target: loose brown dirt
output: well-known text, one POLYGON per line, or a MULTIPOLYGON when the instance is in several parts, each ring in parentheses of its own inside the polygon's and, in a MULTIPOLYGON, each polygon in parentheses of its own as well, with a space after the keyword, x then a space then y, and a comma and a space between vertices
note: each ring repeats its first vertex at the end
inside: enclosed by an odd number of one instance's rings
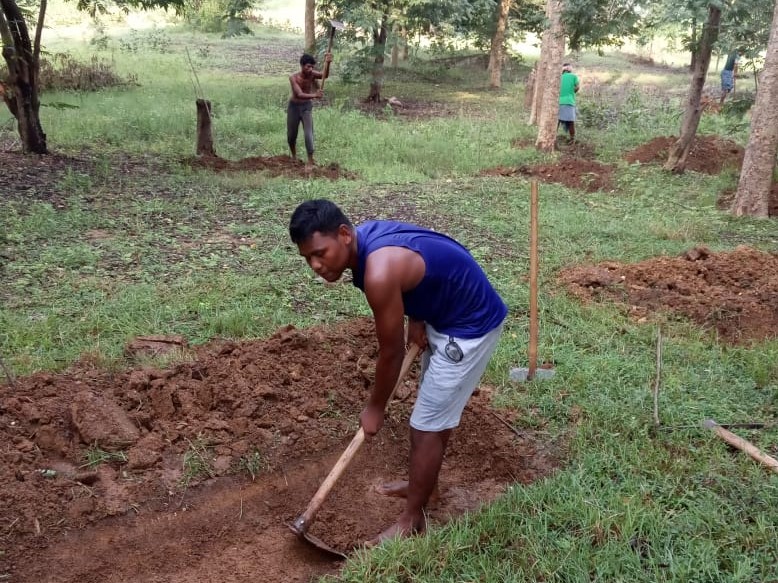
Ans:
POLYGON ((623 302, 635 318, 646 319, 656 312, 669 313, 684 317, 718 334, 723 340, 733 343, 743 343, 778 337, 778 254, 765 253, 742 245, 731 252, 714 253, 703 247, 691 249, 679 257, 660 257, 629 265, 615 262, 604 262, 596 265, 571 267, 561 271, 560 280, 574 295, 586 300, 602 300, 623 302))
POLYGON ((336 163, 331 163, 323 166, 317 165, 307 169, 303 161, 284 155, 264 157, 250 157, 234 161, 229 160, 216 156, 205 156, 187 159, 183 162, 195 168, 206 168, 217 172, 230 171, 264 172, 272 176, 284 176, 292 178, 324 178, 332 180, 343 179, 354 179, 357 175, 343 169, 336 163))
MULTIPOLYGON (((732 169, 739 170, 742 164, 744 153, 744 149, 731 140, 726 140, 714 135, 698 135, 695 139, 687 160, 686 169, 712 175, 718 174, 725 169, 732 169)), ((624 159, 629 163, 662 164, 667 160, 670 150, 679 138, 671 136, 655 138, 624 155, 624 159)))
POLYGON ((604 191, 609 191, 613 190, 612 181, 613 167, 595 161, 569 156, 564 156, 556 163, 531 166, 507 167, 501 166, 481 171, 480 176, 527 176, 534 177, 544 182, 557 183, 567 187, 587 192, 604 191))
MULTIPOLYGON (((306 581, 339 568, 340 564, 298 540, 284 524, 300 514, 357 429, 356 421, 372 382, 377 351, 372 320, 360 319, 340 325, 302 330, 286 326, 269 339, 245 342, 219 341, 191 350, 181 338, 153 337, 137 345, 146 348, 151 341, 178 347, 187 358, 167 368, 140 367, 120 372, 105 371, 84 360, 62 374, 41 373, 0 386, 0 575, 10 582, 99 582, 306 581), (92 467, 86 461, 89 453, 111 452, 111 458, 92 467)), ((554 471, 560 454, 531 432, 512 433, 489 407, 491 389, 483 386, 471 401, 451 442, 441 475, 442 500, 430 510, 433 524, 440 524, 493 499, 510 483, 529 483, 554 471)), ((365 444, 324 504, 310 532, 342 551, 350 551, 391 523, 402 508, 402 500, 380 496, 372 489, 378 482, 405 476, 408 441, 407 421, 414 398, 417 372, 415 368, 390 406, 386 427, 371 441, 365 444)), ((510 412, 498 412, 510 422, 510 412)))

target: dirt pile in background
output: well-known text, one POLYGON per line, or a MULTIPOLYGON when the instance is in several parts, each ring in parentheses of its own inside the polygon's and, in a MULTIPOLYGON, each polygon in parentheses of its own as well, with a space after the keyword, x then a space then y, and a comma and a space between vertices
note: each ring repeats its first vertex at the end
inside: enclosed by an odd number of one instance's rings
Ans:
POLYGON ((294 178, 324 178, 333 180, 342 179, 354 179, 356 175, 343 169, 335 162, 323 166, 317 165, 307 169, 303 161, 283 155, 265 157, 250 157, 234 161, 229 160, 215 156, 205 156, 187 159, 183 162, 195 168, 206 168, 217 172, 228 171, 264 172, 272 176, 282 176, 294 178))
POLYGON ((709 329, 713 330, 725 340, 736 343, 778 337, 778 255, 763 252, 742 245, 731 252, 714 253, 703 247, 691 249, 679 257, 659 257, 633 264, 606 262, 589 266, 573 266, 562 271, 559 278, 573 294, 581 298, 616 301, 627 304, 631 314, 638 318, 645 318, 653 312, 668 312, 683 316, 709 329))
POLYGON ((562 184, 566 187, 590 192, 612 190, 612 181, 613 167, 593 161, 564 155, 557 163, 528 166, 511 167, 501 166, 480 171, 480 176, 527 176, 536 178, 542 182, 562 184))
MULTIPOLYGON (((338 563, 307 548, 283 525, 300 514, 357 429, 357 420, 372 383, 377 352, 372 320, 360 319, 336 326, 302 330, 286 327, 267 340, 245 342, 219 341, 188 351, 188 360, 167 368, 141 368, 111 373, 83 361, 62 374, 40 373, 0 386, 0 492, 2 546, 0 574, 15 582, 200 581, 303 581, 338 568, 338 563)), ((491 391, 485 387, 471 401, 450 446, 441 475, 442 499, 432 510, 432 520, 438 524, 494 498, 511 482, 528 483, 552 472, 558 455, 531 432, 512 433, 489 407, 491 391)), ((385 428, 360 451, 321 510, 310 532, 343 551, 351 550, 394 521, 403 501, 378 495, 372 488, 381 481, 405 477, 408 445, 407 419, 415 396, 416 365, 390 407, 385 428)))
MULTIPOLYGON (((686 169, 712 175, 719 174, 723 169, 730 168, 738 170, 742 164, 744 153, 744 149, 734 142, 715 135, 699 135, 696 136, 687 160, 686 169)), ((624 155, 624 159, 629 163, 658 164, 664 164, 668 158, 670 150, 679 138, 671 136, 664 136, 655 138, 624 155)))

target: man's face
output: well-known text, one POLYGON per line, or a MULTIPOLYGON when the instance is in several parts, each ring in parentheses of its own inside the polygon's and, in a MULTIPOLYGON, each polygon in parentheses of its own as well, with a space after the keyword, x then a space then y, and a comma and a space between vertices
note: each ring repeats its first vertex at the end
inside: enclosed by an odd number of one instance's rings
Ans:
POLYGON ((305 77, 311 77, 313 74, 314 69, 314 65, 309 63, 305 64, 301 66, 302 75, 305 77))
POLYGON ((317 275, 329 282, 336 282, 348 266, 350 244, 353 238, 351 230, 342 225, 336 234, 323 234, 317 231, 307 240, 298 244, 299 254, 304 257, 309 265, 317 275))

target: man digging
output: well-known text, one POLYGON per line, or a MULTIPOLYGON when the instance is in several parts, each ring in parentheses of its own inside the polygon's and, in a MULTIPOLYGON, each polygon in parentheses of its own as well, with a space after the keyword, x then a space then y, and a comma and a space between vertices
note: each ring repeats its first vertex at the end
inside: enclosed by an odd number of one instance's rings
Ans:
MULTIPOLYGON (((297 159, 296 147, 299 125, 303 123, 304 138, 307 155, 306 169, 311 169, 314 165, 314 136, 312 112, 314 99, 320 99, 323 95, 323 91, 318 87, 317 79, 327 79, 329 67, 325 66, 325 72, 318 71, 314 69, 316 62, 315 58, 308 54, 303 54, 300 60, 301 71, 290 76, 291 89, 292 93, 287 107, 287 138, 292 158, 297 159)), ((325 56, 325 63, 331 63, 332 55, 328 52, 325 56)))
POLYGON ((410 421, 410 456, 407 482, 391 482, 378 488, 383 494, 406 497, 406 509, 394 523, 366 544, 371 546, 393 537, 404 537, 424 531, 427 526, 425 508, 437 486, 439 473, 451 433, 459 424, 464 407, 477 386, 500 337, 507 308, 480 266, 463 246, 449 237, 411 224, 388 221, 369 221, 355 228, 335 203, 319 199, 301 203, 291 217, 289 229, 291 239, 314 272, 328 282, 336 282, 347 268, 352 271, 354 285, 363 291, 373 312, 379 349, 374 386, 360 417, 360 423, 367 437, 373 436, 382 428, 387 401, 398 379, 406 345, 404 320, 408 317, 408 341, 424 349, 419 390, 410 421))

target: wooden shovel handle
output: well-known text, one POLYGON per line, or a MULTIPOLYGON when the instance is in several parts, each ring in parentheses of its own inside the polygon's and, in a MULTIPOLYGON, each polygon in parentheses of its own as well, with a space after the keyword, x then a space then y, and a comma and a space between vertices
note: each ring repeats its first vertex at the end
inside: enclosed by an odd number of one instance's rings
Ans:
MULTIPOLYGON (((347 467, 365 439, 364 429, 360 427, 358 431, 346 449, 341 455, 311 500, 306 510, 292 523, 292 528, 300 535, 304 535, 314 520, 315 516, 334 485, 347 467)), ((398 379, 387 401, 388 404, 396 391, 403 381, 420 350, 416 344, 412 344, 404 358, 398 379)))
MULTIPOLYGON (((324 66, 322 71, 323 75, 320 85, 320 89, 323 90, 325 82, 329 75, 330 66, 330 62, 325 60, 324 66)), ((327 50, 324 56, 331 53, 334 40, 335 32, 335 28, 333 25, 330 32, 327 50)))
POLYGON ((533 380, 536 372, 538 344, 538 182, 532 179, 530 197, 530 241, 529 274, 530 293, 529 298, 529 344, 527 381, 533 380))
POLYGON ((724 428, 711 419, 703 421, 703 427, 710 429, 719 437, 732 446, 741 451, 747 454, 755 460, 770 468, 774 472, 778 473, 778 460, 763 452, 751 443, 724 428))

